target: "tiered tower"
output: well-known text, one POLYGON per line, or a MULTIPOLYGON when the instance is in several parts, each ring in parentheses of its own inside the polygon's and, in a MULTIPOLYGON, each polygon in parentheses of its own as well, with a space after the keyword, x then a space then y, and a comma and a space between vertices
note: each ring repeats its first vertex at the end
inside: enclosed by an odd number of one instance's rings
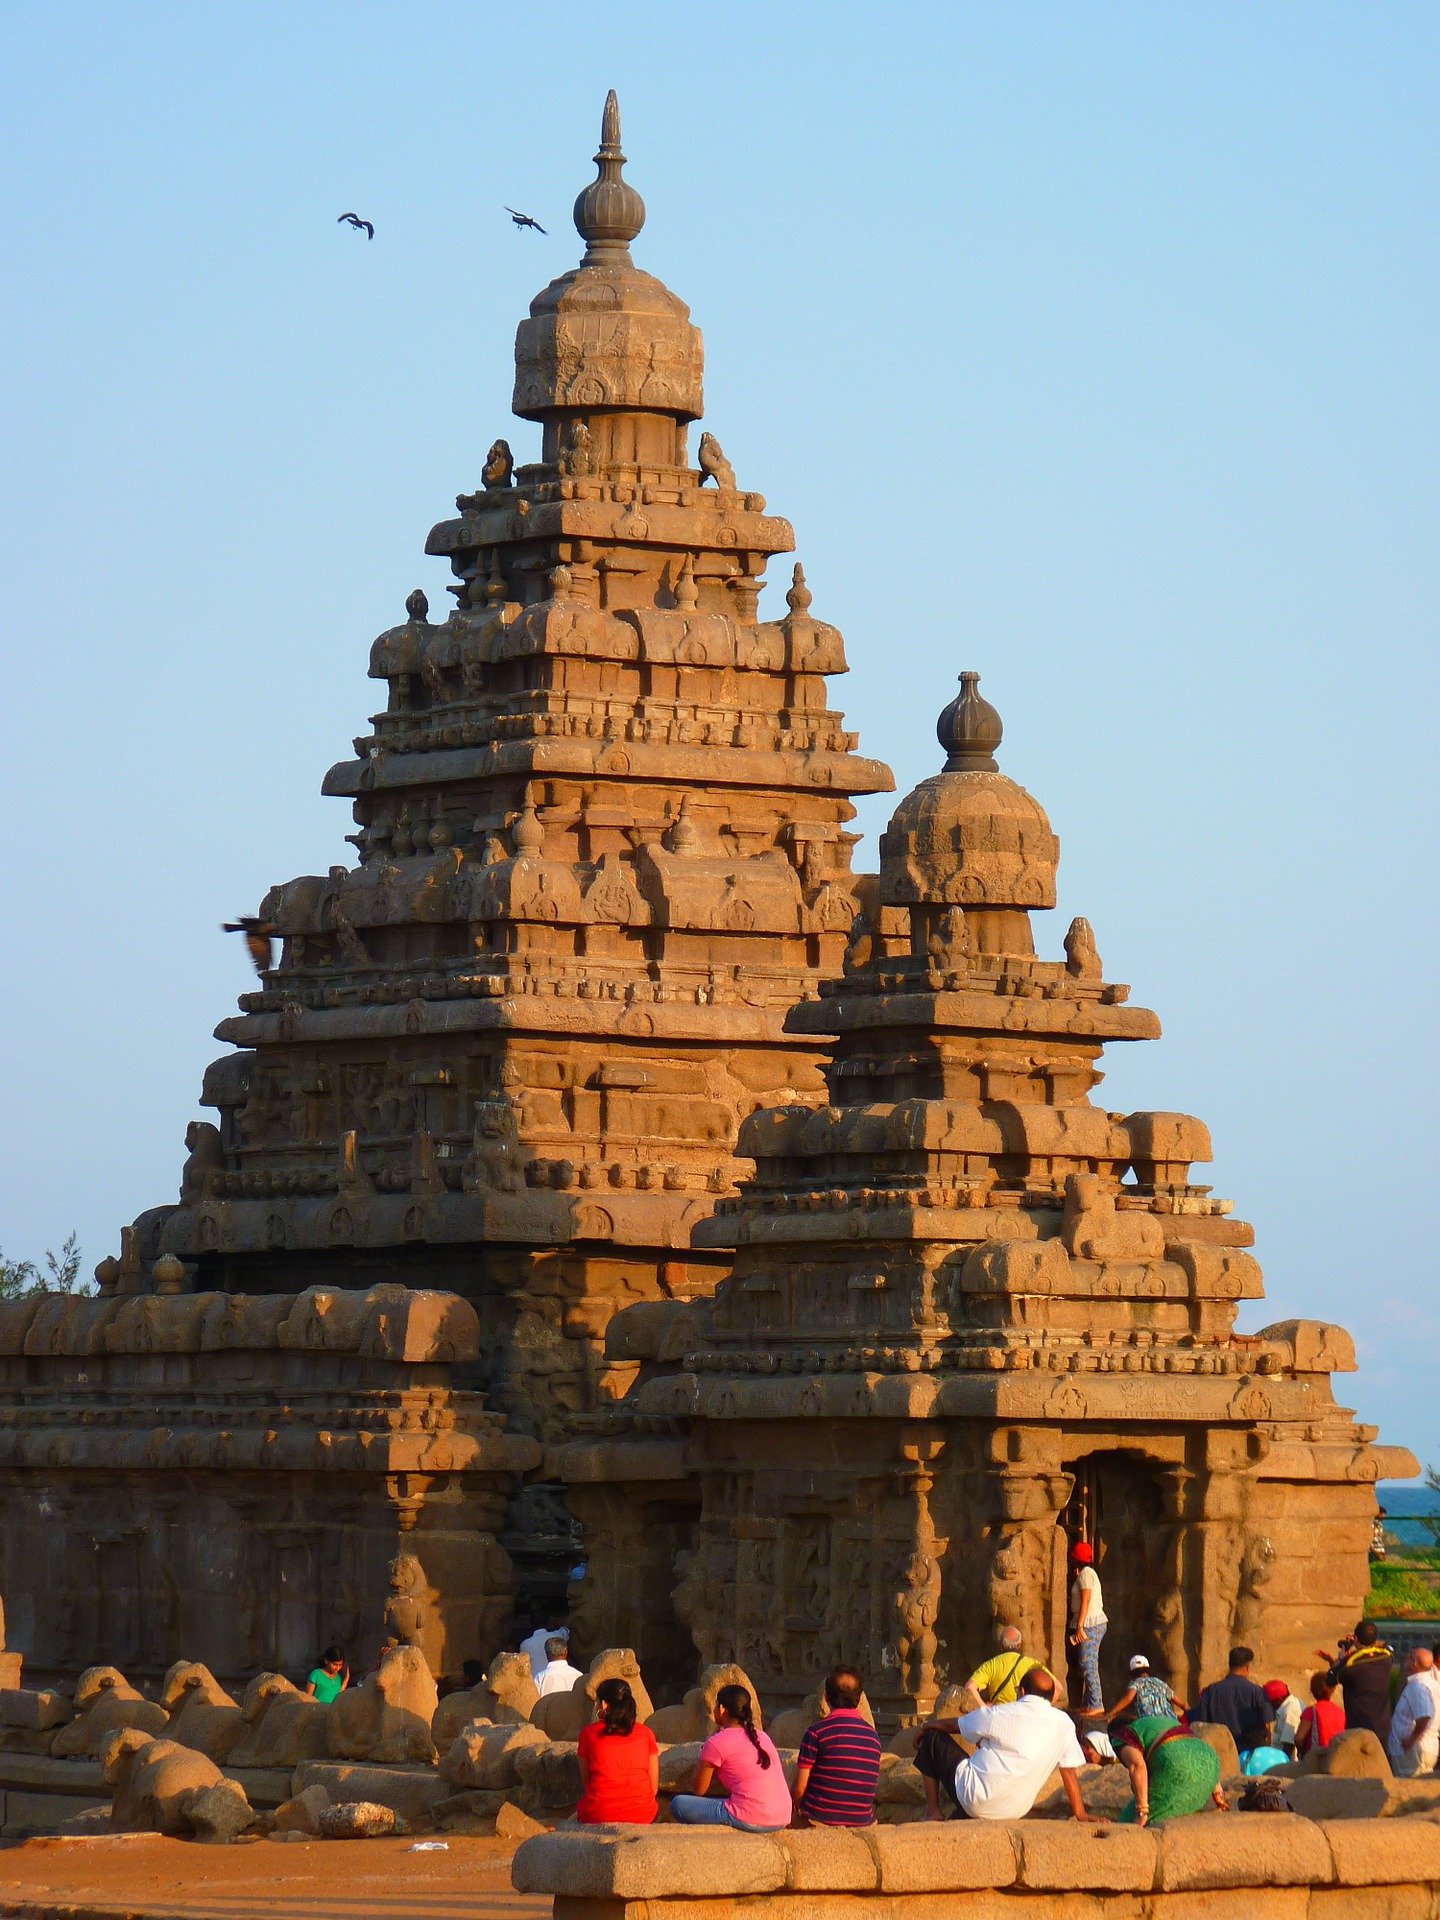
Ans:
POLYGON ((736 1127, 757 1106, 821 1091, 818 1038, 785 1032, 786 1012, 839 967, 854 914, 850 795, 890 788, 889 770, 863 758, 826 699, 826 677, 846 670, 841 635, 815 617, 799 566, 778 622, 757 614, 765 564, 794 546, 791 527, 743 488, 710 434, 690 465, 686 429, 701 414, 702 341, 683 302, 630 259, 645 208, 624 174, 614 93, 606 102, 596 178, 574 205, 585 259, 539 294, 517 332, 514 411, 543 429, 539 461, 517 467, 504 440, 491 447, 480 488, 430 534, 426 550, 451 561, 455 608, 433 620, 423 592, 372 648, 370 674, 388 685, 387 707, 324 787, 353 801, 359 862, 274 888, 259 911, 281 951, 218 1034, 237 1049, 209 1068, 203 1097, 220 1119, 192 1127, 180 1202, 139 1222, 140 1271, 167 1252, 188 1262, 200 1285, 253 1292, 393 1280, 462 1292, 481 1314, 485 1387, 514 1428, 554 1438, 568 1414, 592 1405, 601 1338, 617 1303, 708 1292, 727 1256, 692 1250, 693 1229, 734 1186, 736 1127))
POLYGON ((1236 1305, 1263 1292, 1250 1230, 1190 1172, 1211 1154, 1206 1127, 1181 1113, 1105 1113, 1090 1102, 1105 1043, 1156 1037, 1157 1020, 1104 980, 1089 923, 1072 921, 1060 960, 1036 956, 1030 913, 1054 906, 1058 843, 1038 802, 996 768, 1001 722, 969 673, 938 725, 946 766, 901 802, 881 843, 879 906, 851 946, 846 971, 790 1015, 793 1032, 830 1038, 826 1103, 758 1112, 740 1131, 756 1174, 700 1231, 707 1244, 735 1249, 733 1272, 705 1305, 636 1309, 611 1322, 610 1355, 621 1407, 564 1458, 593 1554, 582 1597, 593 1635, 674 1656, 673 1626, 655 1603, 671 1555, 674 1610, 706 1660, 739 1659, 770 1701, 798 1699, 836 1659, 860 1662, 878 1709, 905 1718, 928 1710, 942 1677, 962 1678, 991 1647, 991 1623, 1012 1623, 1063 1672, 1066 1546, 1084 1535, 1102 1552, 1113 1686, 1131 1652, 1145 1650, 1181 1692, 1223 1670, 1231 1641, 1252 1641, 1267 1668, 1291 1673, 1354 1620, 1366 1593, 1374 1478, 1416 1469, 1333 1403, 1329 1376, 1354 1365, 1352 1342, 1338 1327, 1300 1321, 1237 1334, 1236 1305))

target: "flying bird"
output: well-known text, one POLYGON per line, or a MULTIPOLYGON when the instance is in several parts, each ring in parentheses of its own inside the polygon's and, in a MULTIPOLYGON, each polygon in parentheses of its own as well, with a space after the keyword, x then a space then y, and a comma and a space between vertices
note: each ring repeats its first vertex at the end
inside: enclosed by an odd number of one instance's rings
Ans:
POLYGON ((355 231, 364 230, 368 240, 373 240, 374 228, 372 223, 361 218, 353 212, 347 212, 337 217, 337 224, 348 223, 355 231))
POLYGON ((251 916, 238 918, 236 922, 222 924, 222 930, 229 932, 240 932, 244 934, 246 946, 258 974, 262 977, 273 962, 273 940, 280 931, 274 923, 251 916))
POLYGON ((543 235, 548 232, 534 218, 507 206, 505 209, 510 215, 514 224, 520 229, 529 228, 543 235))

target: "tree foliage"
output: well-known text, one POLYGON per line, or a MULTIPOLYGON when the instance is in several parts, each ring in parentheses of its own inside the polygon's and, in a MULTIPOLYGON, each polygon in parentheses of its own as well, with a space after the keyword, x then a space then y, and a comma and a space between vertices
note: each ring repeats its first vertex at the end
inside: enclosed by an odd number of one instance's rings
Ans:
POLYGON ((0 1251, 0 1299, 24 1298, 42 1292, 87 1293, 93 1290, 91 1284, 80 1280, 81 1257, 76 1233, 72 1231, 64 1243, 58 1255, 52 1250, 45 1251, 43 1268, 32 1260, 10 1260, 0 1251))

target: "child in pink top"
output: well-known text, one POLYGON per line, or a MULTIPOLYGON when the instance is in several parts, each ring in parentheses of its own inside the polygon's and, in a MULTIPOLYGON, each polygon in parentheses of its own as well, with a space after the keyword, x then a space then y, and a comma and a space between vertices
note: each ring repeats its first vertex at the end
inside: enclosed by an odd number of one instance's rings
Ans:
POLYGON ((775 1831, 789 1826, 792 1815, 791 1799, 778 1754, 769 1736, 754 1729, 752 1699, 745 1686, 731 1685, 718 1690, 714 1713, 717 1731, 706 1740, 698 1759, 693 1793, 672 1796, 670 1813, 680 1823, 726 1825, 749 1831, 775 1831), (707 1793, 713 1777, 724 1790, 724 1799, 707 1793))

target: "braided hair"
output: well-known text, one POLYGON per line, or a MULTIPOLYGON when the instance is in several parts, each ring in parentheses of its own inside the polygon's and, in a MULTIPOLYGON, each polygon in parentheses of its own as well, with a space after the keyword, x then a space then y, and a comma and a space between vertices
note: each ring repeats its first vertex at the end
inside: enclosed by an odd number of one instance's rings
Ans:
POLYGON ((610 1678, 597 1685, 595 1697, 598 1709, 602 1735, 628 1736, 636 1724, 637 1706, 630 1684, 622 1678, 610 1678))
POLYGON ((746 1734, 756 1751, 759 1767, 767 1770, 771 1763, 770 1754, 761 1746, 754 1724, 752 1696, 747 1688, 738 1684, 730 1684, 717 1691, 715 1705, 723 1709, 728 1719, 738 1725, 746 1734))

